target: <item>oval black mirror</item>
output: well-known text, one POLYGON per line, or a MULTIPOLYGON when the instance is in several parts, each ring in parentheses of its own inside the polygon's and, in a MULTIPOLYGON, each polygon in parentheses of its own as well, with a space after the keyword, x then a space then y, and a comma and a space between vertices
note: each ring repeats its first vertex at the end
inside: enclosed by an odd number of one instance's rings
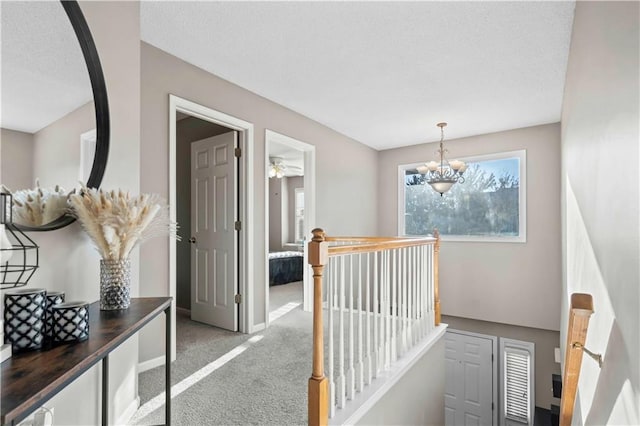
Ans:
MULTIPOLYGON (((91 130, 91 144, 95 143, 95 148, 91 147, 93 162, 90 155, 84 160, 87 164, 83 173, 81 164, 77 165, 81 169, 80 178, 88 187, 99 188, 106 168, 109 151, 109 135, 110 131, 109 114, 109 106, 107 98, 107 90, 97 50, 86 21, 77 1, 63 1, 59 2, 65 13, 59 12, 62 16, 59 21, 64 23, 64 14, 68 18, 81 50, 91 86, 91 92, 93 96, 93 105, 89 104, 95 112, 95 131, 91 130)), ((48 231, 64 227, 75 221, 73 217, 59 210, 42 224, 37 226, 19 222, 15 220, 16 215, 14 213, 14 224, 19 228, 25 231, 48 231)), ((38 3, 24 2, 22 8, 36 7, 38 3)), ((17 109, 17 113, 29 114, 29 110, 23 106, 17 109)), ((7 153, 3 151, 3 162, 8 161, 17 162, 18 158, 4 158, 7 153)), ((30 62, 27 57, 22 57, 20 66, 30 62)), ((75 175, 71 175, 72 187, 78 180, 75 175)), ((78 52, 78 66, 81 72, 82 63, 78 52)), ((3 52, 3 63, 10 62, 11 58, 6 58, 3 52)), ((28 17, 30 9, 25 9, 22 13, 28 17)), ((39 73, 46 75, 46 70, 39 69, 39 73)), ((65 155, 75 155, 79 157, 79 153, 73 152, 65 155)), ((21 166, 17 163, 13 163, 14 168, 21 166)), ((69 34, 70 41, 73 37, 70 29, 69 34)), ((67 100, 61 95, 60 102, 67 100)), ((12 190, 20 189, 6 185, 12 190)), ((60 61, 64 61, 64 56, 60 55, 60 61)), ((56 164, 48 166, 55 169, 56 164)), ((86 87, 87 97, 90 90, 86 87)), ((9 110, 3 104, 3 110, 9 110)), ((46 22, 41 27, 47 28, 46 22)), ((55 138, 50 142, 55 144, 55 138)), ((56 185, 63 182, 53 182, 56 185)), ((3 132, 5 131, 3 118, 3 132)), ((52 187, 51 182, 46 183, 52 187)))

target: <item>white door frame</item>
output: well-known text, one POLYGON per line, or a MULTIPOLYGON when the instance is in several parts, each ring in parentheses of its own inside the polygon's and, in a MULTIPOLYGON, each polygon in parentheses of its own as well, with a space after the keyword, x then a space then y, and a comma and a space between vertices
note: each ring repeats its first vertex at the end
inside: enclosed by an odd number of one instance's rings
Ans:
MULTIPOLYGON (((269 156, 269 148, 271 143, 275 142, 295 149, 304 152, 304 188, 305 192, 304 207, 304 225, 305 245, 310 239, 311 231, 316 225, 316 197, 315 146, 310 144, 274 131, 265 128, 265 255, 265 301, 266 323, 268 327, 269 297, 269 263, 268 259, 269 247, 269 178, 268 174, 269 156)), ((313 308, 313 285, 310 265, 303 265, 304 274, 303 291, 303 310, 311 312, 313 308)))
MULTIPOLYGON (((253 213, 254 209, 253 160, 254 138, 254 127, 251 123, 171 94, 169 98, 169 193, 170 219, 176 222, 176 115, 178 111, 200 119, 226 127, 239 132, 239 144, 242 151, 242 155, 238 162, 240 170, 238 183, 240 190, 239 209, 239 217, 242 223, 242 230, 239 240, 240 247, 238 260, 239 264, 238 289, 243 298, 243 302, 239 305, 239 331, 243 333, 253 333, 253 290, 249 284, 247 265, 253 265, 254 233, 252 227, 254 223, 253 213)), ((175 319, 176 297, 176 246, 177 242, 173 239, 169 239, 169 292, 174 301, 172 309, 172 359, 176 358, 176 323, 175 319)))
POLYGON ((491 340, 492 344, 493 362, 494 366, 492 374, 492 384, 493 392, 492 396, 494 404, 494 408, 492 411, 492 424, 498 426, 498 413, 501 408, 498 397, 498 373, 500 369, 500 358, 498 350, 498 337, 496 336, 482 334, 456 329, 448 328, 446 332, 449 332, 484 339, 491 340))

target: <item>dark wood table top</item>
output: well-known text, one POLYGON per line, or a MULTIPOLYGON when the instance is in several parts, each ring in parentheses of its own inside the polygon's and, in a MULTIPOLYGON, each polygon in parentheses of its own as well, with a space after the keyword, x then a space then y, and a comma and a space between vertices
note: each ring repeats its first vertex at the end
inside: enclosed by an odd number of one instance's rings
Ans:
POLYGON ((19 353, 1 363, 1 423, 5 424, 21 420, 102 359, 155 317, 171 305, 171 297, 158 297, 154 298, 132 298, 129 309, 117 311, 101 311, 97 301, 89 305, 89 337, 85 342, 61 344, 50 349, 19 353))

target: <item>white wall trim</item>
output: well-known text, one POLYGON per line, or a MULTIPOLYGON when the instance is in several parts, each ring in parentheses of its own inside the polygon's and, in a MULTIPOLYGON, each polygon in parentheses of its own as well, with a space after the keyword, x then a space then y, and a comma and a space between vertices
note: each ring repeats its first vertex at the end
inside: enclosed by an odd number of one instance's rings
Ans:
POLYGON ((269 263, 268 259, 269 247, 269 181, 268 172, 270 143, 275 142, 292 148, 304 152, 304 178, 303 176, 305 194, 304 225, 304 232, 305 238, 303 264, 304 268, 303 297, 303 309, 309 312, 313 310, 312 300, 313 288, 311 268, 308 264, 307 242, 310 237, 311 231, 317 226, 316 221, 316 159, 315 146, 269 129, 265 129, 265 270, 266 284, 265 301, 266 323, 268 327, 269 297, 269 263))
POLYGON ((163 355, 158 357, 142 362, 138 364, 138 374, 139 374, 165 364, 165 359, 167 358, 163 355))
POLYGON ((397 361, 393 368, 380 374, 370 385, 365 387, 362 392, 356 393, 354 399, 348 402, 344 409, 336 409, 336 415, 328 421, 330 425, 352 425, 357 423, 395 384, 444 336, 448 326, 445 324, 441 324, 435 327, 431 334, 421 342, 410 350, 397 361))
POLYGON ((140 398, 138 395, 127 407, 114 423, 116 425, 128 425, 131 419, 134 415, 140 406, 140 398))
MULTIPOLYGON (((174 222, 177 216, 176 209, 176 115, 177 111, 235 130, 239 132, 239 144, 242 151, 242 156, 239 161, 240 209, 239 217, 243 224, 243 228, 239 241, 241 249, 239 259, 240 264, 238 282, 239 292, 243 295, 244 303, 239 305, 240 313, 239 331, 245 333, 253 333, 253 293, 248 275, 248 266, 253 265, 254 229, 254 192, 253 175, 254 127, 252 123, 227 114, 170 94, 169 99, 169 191, 170 217, 174 222)), ((172 325, 172 361, 176 356, 175 342, 176 328, 175 323, 176 271, 176 240, 169 239, 169 268, 170 296, 174 298, 172 325)))

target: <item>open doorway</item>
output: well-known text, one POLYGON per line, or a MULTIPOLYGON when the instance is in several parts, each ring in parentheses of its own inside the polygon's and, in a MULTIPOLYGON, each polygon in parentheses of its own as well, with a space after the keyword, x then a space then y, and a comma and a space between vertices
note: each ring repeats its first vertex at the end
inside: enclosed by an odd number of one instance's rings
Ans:
POLYGON ((179 244, 177 249, 176 280, 176 304, 183 312, 187 312, 192 320, 232 331, 238 331, 238 311, 234 298, 237 293, 237 269, 238 243, 234 223, 238 213, 237 190, 238 166, 234 151, 237 147, 238 131, 179 111, 176 115, 176 157, 177 219, 183 235, 190 244, 179 244))
POLYGON ((307 244, 311 230, 315 222, 315 146, 266 129, 265 136, 265 168, 266 232, 266 274, 267 278, 266 305, 267 312, 272 312, 283 306, 299 303, 305 310, 310 311, 312 306, 312 275, 307 256, 307 244))
MULTIPOLYGON (((252 264, 253 239, 250 228, 253 221, 252 156, 253 125, 247 122, 170 94, 169 110, 170 122, 170 161, 169 198, 171 219, 180 222, 180 234, 184 237, 182 242, 169 241, 170 294, 183 312, 194 312, 194 294, 199 301, 205 300, 219 307, 229 308, 224 315, 228 322, 216 326, 246 333, 252 332, 253 317, 251 288, 247 284, 247 265, 252 264), (224 227, 231 236, 224 247, 206 246, 206 236, 194 232, 200 230, 217 229, 224 227), (198 215, 197 206, 204 196, 211 198, 208 207, 198 215), (208 288, 200 278, 207 275, 211 278, 208 288), (196 171, 208 173, 208 177, 194 176, 196 171), (221 194, 226 194, 224 203, 220 202, 221 194), (207 266, 210 273, 200 274, 207 266), (227 271, 223 274, 213 273, 222 270, 227 271)), ((197 318, 201 322, 219 321, 214 318, 197 318)), ((172 332, 175 337, 176 325, 174 314, 172 322, 172 332)), ((218 243, 222 240, 218 236, 209 238, 218 243)), ((175 344, 171 356, 175 360, 175 344)))

